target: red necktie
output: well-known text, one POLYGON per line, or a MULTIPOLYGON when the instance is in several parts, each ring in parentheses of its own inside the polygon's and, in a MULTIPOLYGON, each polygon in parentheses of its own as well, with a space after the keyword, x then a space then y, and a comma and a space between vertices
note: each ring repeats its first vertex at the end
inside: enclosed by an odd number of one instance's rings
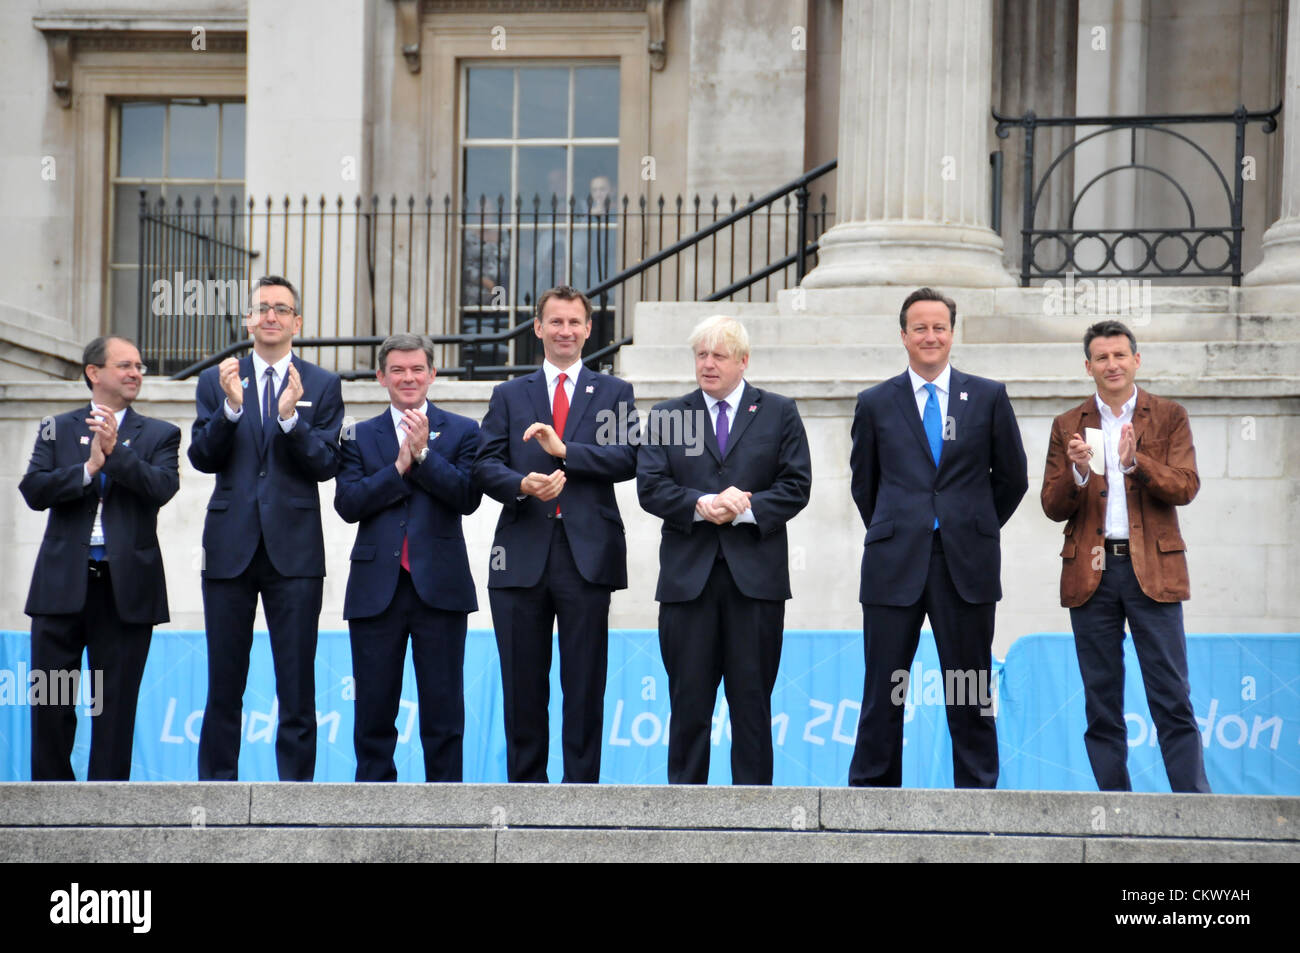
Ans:
MULTIPOLYGON (((557 378, 556 388, 553 403, 553 428, 562 441, 569 408, 569 402, 565 386, 567 375, 561 372, 557 378)), ((556 514, 560 513, 560 506, 557 501, 556 514)))

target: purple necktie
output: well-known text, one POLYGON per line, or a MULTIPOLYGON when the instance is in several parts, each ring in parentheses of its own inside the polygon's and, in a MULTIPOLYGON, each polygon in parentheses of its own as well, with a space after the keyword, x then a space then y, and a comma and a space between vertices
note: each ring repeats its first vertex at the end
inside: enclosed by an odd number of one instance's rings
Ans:
POLYGON ((718 402, 717 407, 716 437, 720 455, 725 453, 729 437, 729 429, 727 413, 728 409, 728 405, 724 402, 718 402))

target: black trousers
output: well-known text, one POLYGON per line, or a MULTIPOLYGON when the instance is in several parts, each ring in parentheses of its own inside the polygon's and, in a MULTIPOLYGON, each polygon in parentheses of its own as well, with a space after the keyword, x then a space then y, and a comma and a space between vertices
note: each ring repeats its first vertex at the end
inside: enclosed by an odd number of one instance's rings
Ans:
POLYGON ((704 784, 708 782, 712 720, 719 684, 723 683, 732 731, 731 763, 733 784, 771 785, 773 772, 771 697, 776 681, 783 639, 785 601, 751 599, 740 592, 725 561, 717 560, 700 596, 686 603, 661 602, 659 613, 660 646, 669 681, 671 708, 668 761, 668 783, 704 784))
POLYGON ((376 616, 349 620, 355 691, 354 744, 357 762, 356 781, 397 781, 394 754, 398 736, 396 727, 407 644, 411 642, 417 689, 419 731, 423 751, 426 781, 462 781, 463 771, 464 696, 463 691, 464 652, 467 629, 467 613, 438 610, 426 605, 418 596, 407 570, 400 569, 396 591, 388 609, 376 616))
POLYGON ((536 586, 489 589, 489 597, 502 671, 508 778, 511 782, 546 782, 549 745, 548 713, 553 622, 558 628, 563 715, 562 739, 564 783, 598 783, 603 736, 604 697, 608 652, 608 615, 611 592, 607 587, 591 584, 579 573, 560 519, 556 519, 543 577, 536 586))
POLYGON ((958 593, 949 575, 941 535, 935 532, 927 579, 920 601, 910 606, 863 605, 865 670, 863 698, 849 777, 850 786, 900 787, 902 782, 904 702, 908 687, 907 676, 914 658, 924 617, 929 616, 944 677, 946 712, 953 748, 954 782, 956 787, 994 788, 997 782, 999 767, 995 721, 991 701, 991 650, 994 634, 995 603, 966 603, 958 593))
POLYGON ((122 622, 118 613, 106 562, 88 578, 85 602, 80 612, 55 615, 37 615, 32 617, 31 703, 31 780, 75 781, 71 763, 76 727, 75 701, 64 689, 80 682, 83 649, 87 653, 90 673, 91 741, 87 780, 130 780, 134 728, 139 690, 151 642, 152 625, 122 622))
POLYGON ((1098 590, 1083 606, 1069 610, 1084 689, 1087 724, 1084 741, 1099 790, 1132 790, 1127 767, 1128 735, 1123 708, 1124 684, 1123 644, 1126 618, 1131 630, 1150 709, 1171 789, 1176 792, 1210 793, 1210 787, 1204 769, 1202 740, 1191 705, 1181 602, 1159 603, 1142 592, 1129 558, 1107 555, 1098 590))
POLYGON ((277 572, 261 543, 245 571, 235 579, 202 579, 208 661, 208 694, 199 741, 198 780, 237 780, 242 706, 248 671, 258 595, 262 597, 269 632, 276 682, 279 720, 275 745, 278 774, 281 781, 312 781, 314 774, 317 730, 314 683, 314 668, 323 584, 321 577, 286 577, 277 572))

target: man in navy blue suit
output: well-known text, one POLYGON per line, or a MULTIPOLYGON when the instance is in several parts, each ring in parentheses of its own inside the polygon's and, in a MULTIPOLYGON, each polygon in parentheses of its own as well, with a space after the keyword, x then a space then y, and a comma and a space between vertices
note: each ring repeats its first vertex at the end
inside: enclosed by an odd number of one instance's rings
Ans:
POLYGON ((411 641, 417 686, 420 734, 427 781, 462 781, 464 712, 463 667, 468 613, 478 609, 460 518, 477 510, 482 494, 471 486, 472 463, 478 447, 479 427, 473 420, 442 410, 426 397, 436 373, 431 342, 413 333, 390 336, 379 348, 377 379, 388 391, 391 404, 378 415, 343 432, 334 507, 346 521, 360 524, 352 554, 343 614, 349 625, 355 687, 354 743, 357 781, 396 781, 396 728, 407 642, 411 641))
POLYGON ((280 780, 312 781, 316 751, 314 666, 325 563, 318 484, 336 476, 343 409, 339 377, 292 354, 292 340, 302 327, 299 296, 287 279, 269 275, 256 280, 247 325, 254 343, 252 355, 239 359, 232 357, 200 374, 196 394, 197 412, 188 457, 198 471, 217 474, 203 531, 203 590, 208 658, 208 697, 200 736, 198 774, 200 780, 236 780, 242 709, 258 596, 263 600, 274 662, 279 721, 275 748, 280 780))
POLYGON ((32 616, 32 780, 74 780, 70 760, 76 729, 75 704, 59 690, 68 685, 79 686, 82 652, 86 649, 91 673, 91 744, 87 780, 129 780, 137 699, 154 625, 169 621, 165 578, 156 527, 158 510, 177 492, 180 432, 174 425, 136 413, 130 406, 139 393, 146 369, 134 344, 121 337, 99 337, 88 344, 83 354, 84 378, 93 395, 91 404, 43 421, 20 491, 30 508, 51 511, 37 560, 25 611, 32 616))
POLYGON ((948 361, 956 319, 955 302, 931 288, 921 288, 906 297, 900 312, 901 339, 910 359, 906 372, 860 393, 852 427, 851 492, 867 529, 861 575, 866 670, 863 699, 848 783, 855 786, 901 786, 902 738, 907 679, 924 617, 929 616, 944 677, 948 724, 952 738, 956 787, 995 787, 998 775, 997 737, 989 693, 995 604, 1000 598, 1000 528, 1011 517, 1028 488, 1026 458, 1014 412, 1003 384, 957 371, 948 361))
POLYGON ((719 682, 724 682, 732 729, 732 781, 737 784, 772 784, 771 698, 781 657, 785 603, 791 596, 786 523, 808 504, 812 479, 809 444, 794 400, 756 388, 743 379, 749 357, 748 333, 736 319, 717 315, 697 325, 690 338, 699 388, 686 396, 655 405, 638 461, 638 491, 642 508, 663 519, 658 588, 660 645, 669 681, 671 705, 668 760, 668 782, 707 784, 710 757, 711 725, 719 682), (689 432, 703 439, 685 440, 689 432))
POLYGON ((613 485, 636 474, 636 448, 629 434, 637 425, 633 389, 626 381, 586 369, 580 356, 591 331, 591 302, 578 290, 561 285, 540 295, 533 330, 544 346, 545 360, 540 370, 498 385, 492 393, 473 470, 476 485, 502 505, 489 564, 489 597, 502 670, 508 780, 546 782, 549 741, 548 708, 553 624, 558 623, 563 716, 562 743, 565 782, 599 782, 608 645, 608 612, 612 590, 626 588, 626 543, 613 485))

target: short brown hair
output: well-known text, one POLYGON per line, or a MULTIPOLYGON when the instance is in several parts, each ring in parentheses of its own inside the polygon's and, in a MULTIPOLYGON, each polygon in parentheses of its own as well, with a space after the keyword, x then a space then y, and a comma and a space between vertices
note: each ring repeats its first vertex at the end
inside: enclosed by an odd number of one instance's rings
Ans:
POLYGON ((587 321, 590 323, 593 309, 590 301, 582 291, 567 285, 559 285, 544 292, 538 299, 535 311, 535 319, 541 321, 545 305, 549 300, 556 299, 568 301, 579 300, 583 305, 587 321))
POLYGON ((135 343, 130 339, 120 335, 107 335, 98 337, 88 343, 83 351, 82 363, 83 367, 83 378, 88 388, 93 391, 93 385, 85 369, 86 366, 104 366, 107 358, 107 345, 114 340, 119 340, 135 348, 135 343))
POLYGON ((935 289, 928 287, 923 287, 913 291, 904 301, 899 315, 900 329, 906 330, 906 314, 911 305, 919 301, 935 301, 945 304, 949 312, 951 329, 955 330, 957 315, 956 305, 953 300, 935 289))
POLYGON ((1092 340, 1098 337, 1113 337, 1124 336, 1128 338, 1133 354, 1138 354, 1138 349, 1136 339, 1134 334, 1128 327, 1118 320, 1104 320, 1090 326, 1085 333, 1083 343, 1086 358, 1091 361, 1090 347, 1092 340))

